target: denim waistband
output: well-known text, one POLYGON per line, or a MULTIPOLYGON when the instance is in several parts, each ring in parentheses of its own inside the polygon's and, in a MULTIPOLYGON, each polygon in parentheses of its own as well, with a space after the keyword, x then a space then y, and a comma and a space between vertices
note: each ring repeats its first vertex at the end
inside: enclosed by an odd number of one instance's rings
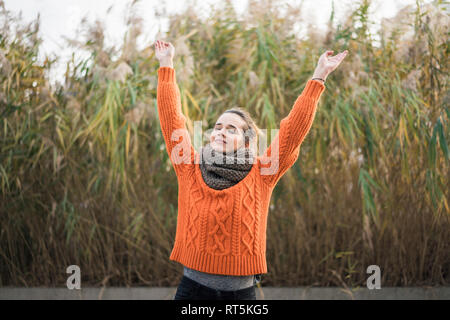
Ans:
POLYGON ((248 296, 251 291, 254 291, 254 286, 250 286, 250 287, 232 291, 226 290, 214 289, 203 285, 192 279, 188 277, 183 275, 181 282, 184 286, 189 286, 187 287, 195 288, 194 290, 196 298, 201 297, 214 300, 218 298, 221 299, 233 299, 233 300, 237 297, 244 296, 248 296))

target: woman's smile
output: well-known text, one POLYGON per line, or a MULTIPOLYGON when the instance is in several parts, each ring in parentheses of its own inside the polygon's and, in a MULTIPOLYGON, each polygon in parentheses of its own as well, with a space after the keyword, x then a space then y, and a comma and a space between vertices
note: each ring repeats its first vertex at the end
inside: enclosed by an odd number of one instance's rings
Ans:
POLYGON ((226 142, 224 140, 220 139, 215 139, 214 141, 217 143, 226 144, 226 142))

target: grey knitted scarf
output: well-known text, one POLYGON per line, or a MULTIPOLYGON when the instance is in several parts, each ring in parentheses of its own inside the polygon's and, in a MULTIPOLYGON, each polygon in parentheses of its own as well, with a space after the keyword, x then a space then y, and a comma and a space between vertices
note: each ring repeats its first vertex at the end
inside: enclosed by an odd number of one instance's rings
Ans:
POLYGON ((210 144, 208 144, 202 148, 200 155, 200 167, 203 179, 208 186, 214 189, 219 190, 225 189, 236 184, 244 178, 250 171, 253 165, 254 156, 252 151, 247 148, 242 148, 230 153, 218 152, 213 149, 210 144))

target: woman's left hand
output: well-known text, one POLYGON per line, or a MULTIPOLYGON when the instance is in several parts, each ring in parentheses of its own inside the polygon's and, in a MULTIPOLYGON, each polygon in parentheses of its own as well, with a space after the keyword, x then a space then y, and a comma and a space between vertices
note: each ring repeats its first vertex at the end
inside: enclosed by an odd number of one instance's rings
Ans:
POLYGON ((346 50, 334 56, 329 56, 334 52, 333 50, 329 50, 322 54, 319 59, 317 66, 314 73, 313 78, 320 78, 325 80, 330 73, 336 69, 347 55, 348 54, 348 50, 346 50))

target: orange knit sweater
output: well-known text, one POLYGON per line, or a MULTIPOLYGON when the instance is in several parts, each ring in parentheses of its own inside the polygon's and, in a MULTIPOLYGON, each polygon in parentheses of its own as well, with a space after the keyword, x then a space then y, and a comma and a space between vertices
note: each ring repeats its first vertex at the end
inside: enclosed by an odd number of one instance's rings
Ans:
POLYGON ((203 180, 199 166, 200 156, 191 143, 190 135, 185 126, 186 119, 181 111, 180 93, 176 80, 175 69, 168 67, 160 67, 158 71, 157 105, 160 123, 167 150, 178 181, 178 209, 177 226, 174 246, 169 258, 190 268, 208 273, 228 275, 249 275, 267 273, 266 254, 266 233, 268 209, 272 191, 278 181, 295 162, 299 155, 300 146, 309 131, 314 119, 318 101, 325 87, 320 81, 309 80, 287 116, 281 120, 279 131, 263 154, 257 157, 248 175, 238 183, 226 189, 216 190, 209 187, 203 180))

